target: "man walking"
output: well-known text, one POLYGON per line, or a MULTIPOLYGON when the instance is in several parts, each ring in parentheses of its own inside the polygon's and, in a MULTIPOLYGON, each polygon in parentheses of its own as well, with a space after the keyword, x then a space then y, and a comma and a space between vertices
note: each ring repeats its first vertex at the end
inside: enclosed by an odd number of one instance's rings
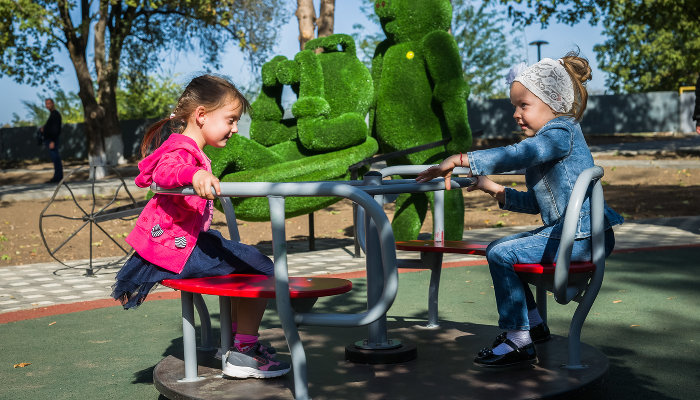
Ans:
POLYGON ((698 77, 695 88, 695 106, 693 114, 693 118, 696 122, 696 131, 699 135, 700 133, 700 76, 698 76, 698 77))
POLYGON ((54 165, 54 174, 52 179, 46 183, 56 183, 62 180, 63 174, 62 164, 59 152, 59 137, 61 132, 62 118, 60 113, 55 108, 54 100, 50 98, 45 100, 45 106, 50 112, 47 122, 40 129, 43 135, 44 143, 48 149, 50 158, 54 165))

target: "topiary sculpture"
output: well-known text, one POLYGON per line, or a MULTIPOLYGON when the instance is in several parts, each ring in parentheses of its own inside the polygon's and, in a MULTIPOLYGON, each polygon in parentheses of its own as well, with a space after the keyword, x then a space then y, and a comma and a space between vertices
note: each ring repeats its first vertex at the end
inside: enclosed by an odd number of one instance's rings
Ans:
MULTIPOLYGON (((250 139, 237 135, 231 138, 225 148, 209 150, 213 171, 223 182, 349 180, 348 166, 377 153, 378 145, 375 139, 369 136, 366 117, 373 99, 373 87, 369 70, 357 58, 354 40, 349 35, 337 34, 308 41, 304 49, 291 60, 283 56, 277 56, 263 66, 261 71, 263 84, 260 94, 252 105, 250 139), (283 120, 282 92, 285 85, 290 85, 298 97, 292 108, 293 119, 283 120), (321 53, 316 54, 316 49, 324 49, 321 53)), ((249 221, 269 220, 267 200, 263 198, 234 199, 237 217, 249 221)), ((287 217, 307 214, 335 203, 338 198, 287 198, 286 205, 287 217)))
MULTIPOLYGON (((372 63, 372 76, 374 83, 376 100, 370 123, 373 136, 378 139, 381 152, 388 153, 446 139, 450 141, 445 145, 390 160, 389 165, 437 163, 449 154, 467 151, 471 146, 471 133, 468 122, 466 101, 470 90, 464 79, 457 45, 448 31, 451 21, 452 8, 449 0, 375 0, 375 10, 387 38, 377 46, 372 63)), ((432 197, 424 194, 398 196, 393 224, 396 240, 411 240, 417 238, 432 197)), ((461 191, 456 190, 445 193, 445 240, 461 240, 464 220, 464 205, 461 191)))

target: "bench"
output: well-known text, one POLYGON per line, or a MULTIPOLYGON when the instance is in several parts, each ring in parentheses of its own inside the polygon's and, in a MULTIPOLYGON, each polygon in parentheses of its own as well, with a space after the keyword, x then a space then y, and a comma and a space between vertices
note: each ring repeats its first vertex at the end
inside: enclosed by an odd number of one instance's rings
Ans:
MULTIPOLYGON (((302 325, 314 325, 344 327, 368 325, 384 316, 395 299, 398 283, 393 233, 389 221, 380 206, 364 191, 342 182, 301 182, 285 183, 257 182, 235 183, 221 183, 221 202, 231 234, 231 240, 240 240, 230 196, 253 197, 268 197, 273 243, 275 278, 242 275, 162 281, 165 285, 182 291, 183 340, 185 364, 185 377, 171 386, 202 380, 197 375, 196 347, 194 328, 194 306, 198 311, 202 325, 202 343, 206 346, 211 344, 209 315, 201 295, 206 294, 219 295, 221 321, 222 347, 231 342, 230 319, 230 297, 258 297, 275 298, 278 313, 291 356, 295 399, 308 399, 308 384, 305 352, 297 328, 302 325), (347 198, 364 208, 373 224, 377 239, 370 258, 378 258, 383 278, 365 312, 354 314, 322 314, 309 312, 316 298, 348 292, 352 286, 348 280, 333 278, 297 278, 288 276, 285 225, 285 200, 286 196, 334 196, 347 198)), ((176 195, 195 195, 194 190, 190 187, 165 190, 153 184, 152 191, 176 195)), ((163 382, 157 382, 157 387, 166 386, 163 382)))

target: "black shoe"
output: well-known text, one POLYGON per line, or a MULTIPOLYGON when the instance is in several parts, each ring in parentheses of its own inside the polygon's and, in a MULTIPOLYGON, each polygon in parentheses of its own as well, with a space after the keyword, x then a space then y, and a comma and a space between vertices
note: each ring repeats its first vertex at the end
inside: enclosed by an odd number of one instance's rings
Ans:
POLYGON ((550 340, 551 336, 550 331, 546 323, 543 322, 535 326, 530 328, 530 334, 531 340, 535 343, 542 343, 550 340))
MULTIPOLYGON (((543 322, 531 328, 529 332, 531 339, 534 343, 542 343, 548 341, 551 337, 550 331, 546 323, 543 322)), ((492 349, 496 347, 505 341, 506 337, 506 332, 503 332, 497 336, 492 345, 492 349)))
POLYGON ((480 351, 474 361, 477 366, 496 369, 501 368, 507 368, 529 366, 538 362, 534 343, 530 343, 520 348, 507 338, 502 342, 514 349, 511 352, 500 355, 495 355, 492 349, 485 348, 480 351))

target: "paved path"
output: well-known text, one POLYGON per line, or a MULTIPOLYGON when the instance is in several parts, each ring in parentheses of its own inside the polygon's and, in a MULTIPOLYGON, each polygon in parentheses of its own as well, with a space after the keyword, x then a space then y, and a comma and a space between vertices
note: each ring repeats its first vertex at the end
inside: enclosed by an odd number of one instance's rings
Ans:
MULTIPOLYGON (((63 268, 56 263, 48 263, 14 266, 0 268, 0 313, 74 302, 109 298, 118 267, 99 268, 99 262, 112 260, 98 260, 95 264, 93 277, 85 276, 87 261, 77 262, 74 268, 63 268)), ((693 245, 700 245, 700 216, 695 217, 669 218, 637 221, 616 228, 616 251, 633 249, 693 245)), ((365 270, 365 258, 353 258, 353 248, 349 246, 334 249, 288 254, 289 275, 303 276, 324 275, 365 270)), ((528 227, 509 227, 507 228, 490 228, 465 231, 464 238, 471 241, 488 242, 509 234, 526 230, 528 227)), ((446 255, 444 262, 459 262, 483 260, 483 257, 465 255, 446 255)), ((414 256, 399 252, 399 258, 409 258, 414 256)), ((170 289, 159 287, 156 291, 170 291, 170 289)))

